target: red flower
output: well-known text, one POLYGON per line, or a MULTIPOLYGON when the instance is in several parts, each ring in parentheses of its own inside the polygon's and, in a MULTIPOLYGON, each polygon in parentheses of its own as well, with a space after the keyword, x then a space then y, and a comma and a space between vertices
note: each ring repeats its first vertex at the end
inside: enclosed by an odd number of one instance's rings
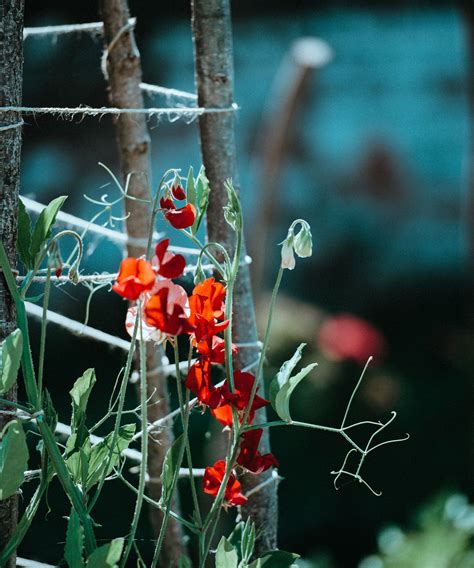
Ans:
POLYGON ((245 432, 242 436, 242 439, 240 447, 240 452, 237 458, 237 463, 247 470, 255 474, 259 474, 273 466, 278 467, 279 465, 273 454, 269 453, 263 455, 258 452, 258 448, 263 431, 263 429, 256 429, 245 432))
POLYGON ((177 278, 182 275, 185 267, 185 260, 183 256, 179 254, 174 254, 168 251, 169 239, 164 239, 157 244, 155 249, 157 269, 157 273, 162 277, 170 279, 177 278))
POLYGON ((320 349, 329 357, 336 360, 353 360, 363 367, 370 356, 380 359, 384 354, 386 347, 385 340, 382 334, 374 327, 364 320, 349 314, 343 314, 326 319, 319 330, 318 341, 320 349))
POLYGON ((116 283, 111 287, 115 292, 121 296, 129 300, 136 300, 144 292, 151 289, 155 283, 156 275, 152 267, 151 263, 141 258, 138 259, 130 257, 123 260, 120 265, 120 268, 116 283))
POLYGON ((144 319, 147 324, 156 328, 166 334, 172 336, 178 335, 182 333, 189 333, 190 329, 185 311, 181 304, 169 298, 170 292, 170 288, 167 286, 159 289, 146 303, 144 307, 144 319))
POLYGON ((195 326, 194 318, 198 315, 210 321, 214 318, 220 321, 224 316, 224 302, 226 294, 226 290, 225 286, 218 282, 213 278, 208 278, 201 283, 196 285, 190 298, 191 322, 195 326))
POLYGON ((175 200, 182 200, 186 199, 186 194, 183 188, 179 182, 174 181, 171 187, 171 192, 175 200))
MULTIPOLYGON (((223 339, 215 335, 213 335, 206 339, 199 341, 196 346, 198 351, 202 357, 205 357, 209 359, 211 363, 225 364, 225 343, 223 339)), ((236 345, 232 344, 231 352, 233 357, 238 351, 236 345)))
POLYGON ((210 361, 206 358, 202 358, 192 365, 188 373, 186 380, 186 387, 193 392, 201 403, 212 408, 217 407, 221 401, 220 391, 211 383, 211 368, 210 361))
POLYGON ((195 206, 192 204, 188 204, 180 208, 176 208, 171 198, 169 196, 160 198, 160 205, 164 212, 165 217, 174 228, 179 229, 184 229, 192 226, 195 220, 197 213, 195 206))
MULTIPOLYGON (((205 493, 215 496, 217 496, 219 490, 225 474, 226 465, 225 460, 219 460, 211 467, 206 467, 203 482, 203 489, 205 493)), ((241 505, 245 503, 247 499, 241 492, 241 484, 236 478, 235 474, 231 473, 226 486, 224 500, 228 506, 241 505)))
MULTIPOLYGON (((250 397, 255 378, 251 373, 239 371, 234 371, 234 392, 230 393, 228 379, 220 389, 222 400, 226 402, 217 408, 210 410, 214 417, 225 426, 232 426, 232 406, 236 407, 240 420, 242 420, 250 401, 250 397)), ((255 394, 248 417, 248 423, 252 422, 256 410, 269 404, 269 401, 255 394)), ((256 392, 258 393, 258 387, 256 392)))

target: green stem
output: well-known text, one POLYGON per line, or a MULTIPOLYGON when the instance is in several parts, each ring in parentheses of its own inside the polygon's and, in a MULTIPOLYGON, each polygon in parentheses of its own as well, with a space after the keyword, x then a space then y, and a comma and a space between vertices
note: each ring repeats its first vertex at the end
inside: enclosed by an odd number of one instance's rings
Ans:
POLYGON ((51 283, 51 268, 48 266, 44 290, 43 311, 41 325, 40 348, 39 354, 38 375, 37 381, 38 387, 38 405, 41 406, 42 397, 43 381, 44 364, 46 340, 47 322, 47 313, 49 302, 51 283))
POLYGON ((257 370, 248 405, 243 419, 241 425, 241 429, 245 428, 256 393, 260 383, 265 357, 269 342, 271 331, 273 316, 277 297, 283 274, 284 269, 280 267, 272 293, 266 329, 262 349, 260 356, 257 370))
POLYGON ((190 395, 189 389, 186 389, 186 401, 183 400, 182 383, 179 362, 179 354, 177 336, 174 341, 174 351, 178 398, 179 404, 184 438, 186 446, 186 458, 188 463, 189 477, 194 508, 196 513, 199 526, 201 526, 202 522, 193 471, 192 455, 188 433, 188 427, 185 416, 186 409, 189 405, 190 395))
MULTIPOLYGON (((137 529, 143 502, 146 484, 147 462, 148 438, 147 428, 148 424, 147 401, 147 387, 146 364, 146 345, 143 339, 143 327, 142 318, 139 316, 140 328, 140 394, 141 416, 141 458, 139 482, 137 497, 133 519, 130 532, 127 543, 121 562, 121 566, 125 566, 133 544, 137 529)), ((141 314, 141 300, 138 305, 138 314, 141 314)))
MULTIPOLYGON (((188 521, 181 516, 174 512, 170 510, 170 516, 186 527, 194 533, 200 534, 200 529, 194 524, 188 521)), ((121 481, 131 490, 136 494, 140 491, 135 487, 116 470, 116 473, 121 481)), ((158 502, 154 500, 145 494, 144 493, 143 499, 148 503, 158 509, 162 510, 166 509, 158 502)))
POLYGON ((45 445, 45 447, 54 469, 63 487, 79 517, 84 530, 86 552, 88 557, 97 547, 93 530, 93 525, 92 520, 83 504, 82 495, 71 478, 55 440, 52 432, 48 425, 44 420, 44 416, 40 413, 37 417, 37 424, 45 445))

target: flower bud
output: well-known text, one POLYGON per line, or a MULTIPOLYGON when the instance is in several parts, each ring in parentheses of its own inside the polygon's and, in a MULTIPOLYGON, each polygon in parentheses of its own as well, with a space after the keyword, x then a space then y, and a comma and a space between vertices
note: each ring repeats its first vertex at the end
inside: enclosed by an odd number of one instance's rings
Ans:
POLYGON ((194 276, 194 284, 197 285, 201 283, 205 280, 206 280, 206 276, 201 266, 201 262, 198 262, 194 276))
POLYGON ((295 258, 293 252, 293 235, 289 235, 282 244, 281 257, 281 268, 285 269, 293 270, 295 266, 295 258))
POLYGON ((309 224, 305 221, 301 221, 301 227, 299 232, 295 236, 293 246, 295 252, 300 258, 308 257, 312 255, 312 237, 311 230, 309 224))

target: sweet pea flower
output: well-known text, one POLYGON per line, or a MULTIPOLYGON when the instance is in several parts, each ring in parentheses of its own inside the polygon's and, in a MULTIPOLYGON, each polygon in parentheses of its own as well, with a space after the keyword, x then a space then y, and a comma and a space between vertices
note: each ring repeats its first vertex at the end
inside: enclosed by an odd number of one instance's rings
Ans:
POLYGON ((164 211, 164 215, 168 222, 176 229, 184 229, 193 225, 197 215, 197 211, 194 205, 189 203, 180 208, 176 208, 172 199, 168 196, 160 198, 160 208, 164 211))
POLYGON ((301 258, 312 256, 312 236, 310 227, 308 223, 302 219, 298 219, 291 224, 286 239, 281 243, 282 247, 281 254, 281 268, 292 270, 295 268, 295 258, 294 253, 301 258), (300 229, 295 235, 295 227, 300 224, 300 229))
POLYGON ((211 361, 207 358, 201 358, 190 367, 185 383, 187 388, 191 390, 196 396, 202 405, 212 408, 216 408, 221 402, 221 397, 220 390, 213 385, 211 379, 211 361))
MULTIPOLYGON (((226 468, 226 464, 225 460, 219 460, 211 467, 206 467, 203 479, 203 488, 204 492, 215 497, 218 493, 224 477, 226 468)), ((231 473, 226 486, 224 500, 224 507, 242 505, 248 500, 241 492, 241 485, 234 473, 231 473)))
POLYGON ((192 331, 187 319, 187 296, 185 291, 181 286, 174 284, 168 280, 157 282, 152 294, 145 303, 143 310, 144 320, 146 324, 159 330, 167 336, 174 336, 192 331))
POLYGON ((112 287, 115 292, 127 300, 137 300, 141 294, 153 288, 155 283, 156 275, 150 262, 142 258, 138 258, 128 257, 121 262, 118 276, 116 282, 112 287))
POLYGON ((155 252, 155 256, 152 260, 152 265, 156 270, 158 275, 162 276, 163 278, 170 279, 177 278, 183 274, 186 262, 183 256, 179 254, 174 254, 168 250, 169 243, 169 239, 164 239, 156 245, 155 252))
MULTIPOLYGON (((240 421, 242 421, 250 401, 251 392, 256 378, 250 373, 241 371, 234 371, 234 392, 230 392, 229 387, 228 380, 219 388, 222 399, 221 405, 211 410, 212 415, 224 426, 231 426, 233 421, 232 411, 232 407, 236 408, 240 421)), ((256 410, 269 404, 269 401, 258 395, 258 387, 252 403, 248 418, 250 424, 253 420, 256 410)))
POLYGON ((240 452, 237 458, 237 463, 242 467, 248 471, 255 474, 259 474, 273 466, 278 467, 279 463, 278 462, 272 453, 262 454, 257 450, 263 433, 263 429, 256 429, 254 430, 249 430, 242 435, 242 440, 240 446, 240 452))

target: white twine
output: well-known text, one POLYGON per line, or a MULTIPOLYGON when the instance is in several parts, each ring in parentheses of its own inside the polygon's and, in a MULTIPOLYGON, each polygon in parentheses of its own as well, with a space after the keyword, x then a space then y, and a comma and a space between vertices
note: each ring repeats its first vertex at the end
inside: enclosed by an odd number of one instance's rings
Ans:
MULTIPOLYGON (((37 27, 25 27, 23 31, 23 39, 34 36, 44 36, 46 35, 55 36, 72 33, 90 33, 92 34, 103 33, 103 22, 89 22, 91 23, 86 23, 66 25, 56 25, 37 27)), ((129 22, 136 20, 130 17, 129 22)))
POLYGON ((193 93, 187 92, 172 88, 169 88, 141 82, 140 84, 140 88, 147 93, 163 95, 170 97, 180 98, 192 100, 197 100, 197 95, 193 93))
MULTIPOLYGON (((130 342, 79 322, 50 310, 47 310, 47 320, 60 326, 68 330, 72 333, 80 336, 89 338, 109 345, 122 350, 128 352, 130 348, 130 342)), ((27 313, 40 320, 43 316, 43 308, 34 304, 29 302, 25 302, 26 309, 27 313)))
POLYGON ((24 121, 22 120, 20 120, 20 121, 14 124, 0 126, 0 132, 3 131, 7 131, 11 129, 14 129, 19 128, 24 125, 24 121))
POLYGON ((40 114, 51 115, 59 117, 68 118, 78 115, 85 116, 97 116, 112 115, 117 116, 125 114, 144 114, 148 116, 157 118, 166 117, 171 121, 177 120, 182 117, 192 120, 197 117, 205 114, 222 113, 231 113, 236 112, 239 108, 237 104, 233 102, 232 106, 219 108, 215 107, 180 107, 168 108, 164 107, 138 108, 96 107, 83 106, 73 107, 40 107, 18 106, 6 106, 0 107, 0 112, 21 112, 25 114, 40 114))
MULTIPOLYGON (((129 244, 133 246, 147 246, 148 240, 146 239, 132 237, 120 232, 82 219, 73 215, 60 211, 57 215, 56 220, 66 225, 76 227, 104 237, 114 242, 122 244, 129 244)), ((27 210, 40 214, 46 207, 46 205, 22 196, 21 198, 27 210)), ((173 252, 190 255, 199 255, 200 251, 199 249, 169 245, 168 250, 173 252)), ((156 232, 152 235, 155 240, 161 239, 165 234, 156 232)))

